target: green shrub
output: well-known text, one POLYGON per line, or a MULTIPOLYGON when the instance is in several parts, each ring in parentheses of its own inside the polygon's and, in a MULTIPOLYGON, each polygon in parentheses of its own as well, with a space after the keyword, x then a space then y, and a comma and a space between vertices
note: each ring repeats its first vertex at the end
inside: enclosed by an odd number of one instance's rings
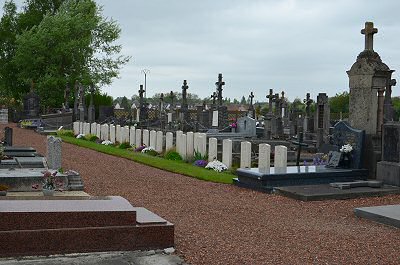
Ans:
POLYGON ((195 161, 199 160, 203 160, 208 161, 208 156, 207 154, 203 155, 199 152, 195 151, 194 154, 193 160, 195 161))
POLYGON ((131 148, 131 146, 128 142, 124 142, 122 143, 117 147, 121 149, 126 149, 131 148))
POLYGON ((169 150, 165 153, 164 158, 168 160, 181 161, 183 160, 182 156, 177 152, 173 149, 169 150))
POLYGON ((62 129, 63 130, 58 130, 57 133, 58 136, 64 136, 71 137, 75 137, 74 132, 72 130, 68 130, 62 129))
POLYGON ((84 138, 89 141, 93 142, 97 142, 95 141, 99 138, 97 136, 92 134, 88 134, 87 136, 86 134, 84 138))

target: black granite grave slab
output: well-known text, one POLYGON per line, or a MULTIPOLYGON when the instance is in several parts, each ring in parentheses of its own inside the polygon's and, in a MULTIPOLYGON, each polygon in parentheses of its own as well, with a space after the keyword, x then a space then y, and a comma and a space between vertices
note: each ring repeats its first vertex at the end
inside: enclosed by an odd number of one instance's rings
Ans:
POLYGON ((19 168, 45 168, 46 166, 46 162, 44 157, 14 157, 13 159, 5 160, 1 160, 0 163, 0 169, 19 168))
POLYGON ((360 187, 348 189, 343 189, 335 188, 327 184, 322 184, 318 185, 306 185, 294 186, 278 187, 274 190, 279 194, 292 198, 299 200, 306 201, 328 200, 337 199, 350 199, 362 197, 381 196, 392 194, 400 194, 400 188, 392 186, 383 186, 382 188, 360 187))
POLYGON ((305 185, 328 184, 334 182, 346 182, 358 180, 366 180, 368 175, 368 170, 364 169, 350 169, 328 168, 324 166, 289 166, 285 168, 276 168, 272 167, 269 172, 260 172, 258 168, 253 168, 249 169, 241 168, 237 170, 238 179, 234 179, 234 183, 239 186, 249 188, 266 192, 270 192, 277 187, 290 186, 305 185))
POLYGON ((367 207, 355 208, 354 211, 355 215, 359 217, 368 219, 373 221, 376 222, 400 228, 400 205, 389 205, 385 206, 379 206, 367 207))
POLYGON ((31 147, 21 147, 11 146, 7 146, 5 147, 4 148, 4 154, 9 157, 32 157, 37 156, 36 149, 35 149, 31 147))

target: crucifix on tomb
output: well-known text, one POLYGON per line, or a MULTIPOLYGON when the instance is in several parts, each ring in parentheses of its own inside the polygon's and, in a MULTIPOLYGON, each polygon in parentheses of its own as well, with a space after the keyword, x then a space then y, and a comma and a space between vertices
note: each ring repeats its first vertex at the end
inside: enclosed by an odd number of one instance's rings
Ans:
POLYGON ((163 112, 164 110, 164 95, 165 94, 161 93, 160 98, 160 112, 163 112))
POLYGON ((171 101, 171 111, 173 108, 175 95, 174 95, 173 91, 170 91, 169 96, 169 97, 171 101))
POLYGON ((186 106, 187 104, 187 90, 189 87, 187 84, 187 80, 185 80, 183 81, 182 92, 182 106, 186 106))
POLYGON ((222 86, 225 85, 225 82, 222 81, 222 73, 219 73, 218 77, 218 81, 215 83, 217 88, 218 105, 221 106, 222 106, 222 90, 223 90, 222 86))
POLYGON ((252 91, 249 96, 250 102, 250 109, 253 109, 253 101, 254 95, 252 91))
POLYGON ((309 117, 310 117, 310 107, 313 102, 312 98, 311 100, 310 97, 310 93, 307 93, 306 95, 306 99, 303 100, 303 101, 306 105, 306 116, 309 117))
POLYGON ((272 104, 274 96, 273 93, 273 89, 271 89, 270 88, 269 93, 266 97, 267 98, 269 103, 268 102, 269 106, 269 111, 268 111, 271 115, 272 113, 272 104))
POLYGON ((272 98, 272 102, 274 102, 275 107, 274 114, 278 116, 279 116, 279 107, 280 103, 279 102, 280 100, 279 93, 276 93, 272 98))
POLYGON ((298 131, 297 141, 291 141, 291 143, 297 146, 297 153, 296 162, 296 166, 299 166, 300 164, 300 158, 301 150, 303 146, 306 147, 309 145, 305 143, 304 144, 304 139, 302 130, 301 127, 298 131))
POLYGON ((140 85, 140 88, 138 92, 139 94, 139 107, 142 108, 144 104, 144 100, 143 96, 145 91, 143 88, 143 85, 140 85))
POLYGON ((216 100, 217 96, 217 92, 213 92, 213 94, 211 96, 212 102, 212 106, 215 107, 216 100))
POLYGON ((366 22, 365 24, 365 28, 361 30, 361 34, 365 35, 365 50, 368 50, 373 51, 373 35, 378 32, 378 29, 373 27, 373 22, 366 22))

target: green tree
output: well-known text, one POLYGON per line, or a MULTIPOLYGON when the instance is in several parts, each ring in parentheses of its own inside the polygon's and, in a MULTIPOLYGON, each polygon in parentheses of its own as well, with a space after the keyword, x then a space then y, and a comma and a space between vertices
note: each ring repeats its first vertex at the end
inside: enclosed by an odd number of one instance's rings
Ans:
POLYGON ((337 93, 334 97, 332 97, 329 99, 330 109, 332 113, 340 113, 340 112, 344 113, 348 113, 349 111, 349 93, 346 91, 345 91, 341 93, 337 93))
POLYGON ((27 0, 22 12, 18 14, 17 27, 15 34, 15 53, 9 60, 16 68, 18 84, 13 85, 12 89, 18 91, 18 96, 27 91, 31 82, 35 81, 35 88, 42 100, 42 105, 53 106, 60 106, 63 101, 63 93, 66 83, 74 84, 76 79, 85 85, 94 84, 97 88, 111 83, 112 79, 118 76, 121 67, 128 62, 129 57, 120 56, 121 46, 114 43, 119 37, 120 29, 115 21, 104 18, 101 13, 102 9, 92 0, 27 0))
POLYGON ((246 99, 243 95, 240 102, 240 104, 246 104, 246 99))
POLYGON ((131 105, 127 97, 125 95, 121 100, 121 104, 120 106, 126 110, 130 110, 131 109, 131 105))

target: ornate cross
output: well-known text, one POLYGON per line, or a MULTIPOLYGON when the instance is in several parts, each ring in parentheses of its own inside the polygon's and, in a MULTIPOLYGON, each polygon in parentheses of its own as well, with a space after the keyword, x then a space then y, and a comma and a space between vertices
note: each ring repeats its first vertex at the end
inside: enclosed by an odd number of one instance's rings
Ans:
POLYGON ((212 95, 211 94, 211 98, 213 101, 212 100, 212 105, 215 106, 217 95, 216 91, 215 93, 214 91, 212 95))
POLYGON ((225 82, 222 81, 222 73, 219 73, 218 78, 218 82, 215 83, 217 88, 218 98, 218 103, 221 107, 222 105, 222 86, 225 85, 225 82))
POLYGON ((189 87, 187 84, 187 80, 185 80, 183 81, 182 92, 182 105, 186 105, 187 103, 187 92, 186 92, 189 87))
POLYGON ((253 104, 253 101, 254 95, 252 91, 249 96, 250 100, 250 105, 252 108, 253 104))
POLYGON ((140 108, 143 107, 143 95, 145 91, 143 88, 143 85, 140 85, 140 88, 138 92, 139 92, 139 102, 140 108))
POLYGON ((169 97, 171 100, 171 108, 172 108, 174 101, 175 96, 173 92, 174 91, 170 91, 169 97))
POLYGON ((270 89, 269 91, 269 95, 266 96, 267 100, 268 98, 269 104, 269 113, 272 113, 272 101, 274 97, 273 93, 273 89, 270 89))
POLYGON ((365 28, 361 30, 361 34, 364 34, 365 36, 365 50, 368 50, 373 51, 373 35, 378 32, 378 29, 373 27, 373 22, 365 22, 365 28))
POLYGON ((313 104, 313 101, 314 100, 310 99, 310 93, 307 93, 306 95, 306 99, 303 100, 303 101, 306 105, 306 114, 308 118, 310 115, 310 106, 312 102, 313 104))

